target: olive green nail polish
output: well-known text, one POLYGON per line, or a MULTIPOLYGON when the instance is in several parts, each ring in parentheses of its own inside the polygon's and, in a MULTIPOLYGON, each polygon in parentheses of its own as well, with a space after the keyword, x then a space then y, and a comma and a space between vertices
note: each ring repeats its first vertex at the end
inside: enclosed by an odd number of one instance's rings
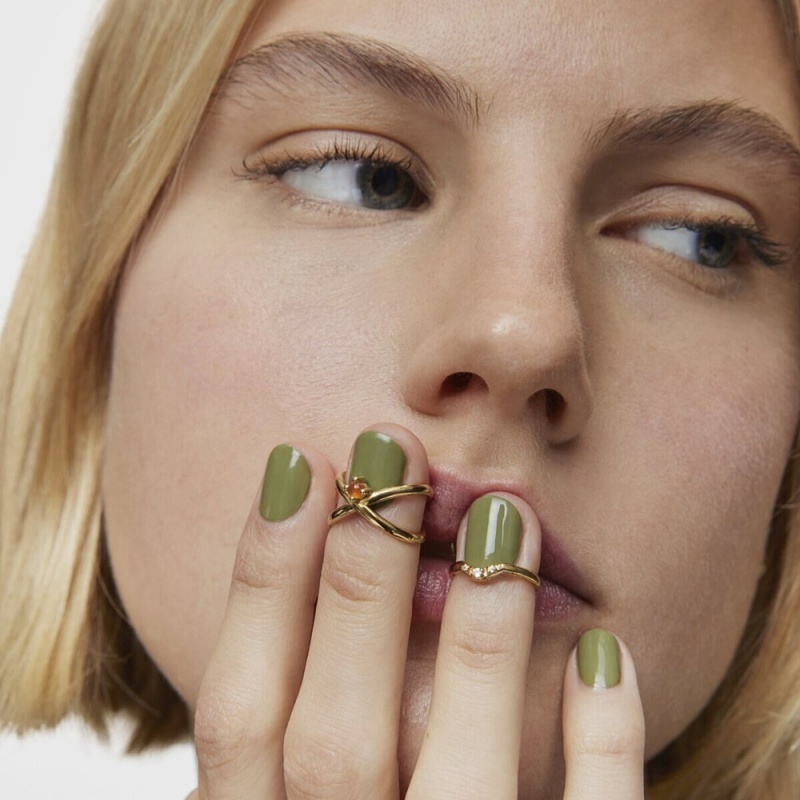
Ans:
POLYGON ((405 471, 406 459, 403 449, 392 438, 378 431, 368 431, 359 435, 354 446, 348 479, 352 480, 357 477, 363 478, 373 490, 377 490, 403 484, 405 471))
POLYGON ((262 490, 260 505, 260 512, 263 518, 269 521, 284 521, 297 512, 305 499, 310 485, 311 475, 307 461, 300 452, 288 445, 279 445, 273 449, 268 460, 262 490))
POLYGON ((472 567, 485 567, 501 564, 515 564, 519 555, 522 533, 522 521, 518 510, 506 499, 490 495, 478 499, 470 507, 467 524, 464 561, 472 567))
POLYGON ((616 638, 611 634, 601 629, 594 629, 583 634, 579 641, 577 651, 578 668, 581 679, 585 685, 597 689, 605 689, 615 687, 621 681, 620 662, 620 649, 616 638))

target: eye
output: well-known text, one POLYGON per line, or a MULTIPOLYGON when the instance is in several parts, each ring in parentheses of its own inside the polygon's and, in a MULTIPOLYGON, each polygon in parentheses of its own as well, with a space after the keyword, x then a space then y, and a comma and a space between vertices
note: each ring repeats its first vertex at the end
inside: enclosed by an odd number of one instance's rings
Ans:
POLYGON ((722 269, 730 265, 736 257, 747 234, 747 229, 731 224, 658 223, 641 225, 628 230, 626 237, 710 269, 722 269))
POLYGON ((402 164, 364 159, 334 159, 326 161, 308 164, 295 164, 278 175, 287 186, 303 194, 330 202, 354 205, 373 210, 398 210, 414 208, 422 204, 425 198, 407 169, 402 164))
POLYGON ((770 268, 781 268, 790 264, 794 257, 792 250, 784 244, 768 238, 757 224, 726 216, 707 220, 661 220, 608 228, 608 232, 653 248, 712 271, 722 271, 728 268, 760 265, 770 268))

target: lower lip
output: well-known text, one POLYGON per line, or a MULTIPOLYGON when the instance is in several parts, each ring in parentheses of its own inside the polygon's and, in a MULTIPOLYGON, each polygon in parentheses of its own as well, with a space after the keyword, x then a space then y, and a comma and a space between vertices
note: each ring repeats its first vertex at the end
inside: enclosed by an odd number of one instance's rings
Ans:
MULTIPOLYGON (((423 623, 441 623, 446 597, 451 583, 450 564, 447 560, 422 557, 419 563, 416 588, 413 603, 413 621, 423 623)), ((575 614, 585 605, 583 601, 559 585, 543 579, 536 596, 535 622, 538 624, 563 621, 575 614)))

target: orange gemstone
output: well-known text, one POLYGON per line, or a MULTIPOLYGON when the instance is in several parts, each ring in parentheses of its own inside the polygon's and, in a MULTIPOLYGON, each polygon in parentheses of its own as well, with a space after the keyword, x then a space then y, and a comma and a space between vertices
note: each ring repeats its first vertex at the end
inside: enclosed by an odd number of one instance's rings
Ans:
POLYGON ((371 490, 368 484, 361 478, 355 478, 347 485, 347 492, 350 498, 357 501, 363 500, 371 494, 371 490))

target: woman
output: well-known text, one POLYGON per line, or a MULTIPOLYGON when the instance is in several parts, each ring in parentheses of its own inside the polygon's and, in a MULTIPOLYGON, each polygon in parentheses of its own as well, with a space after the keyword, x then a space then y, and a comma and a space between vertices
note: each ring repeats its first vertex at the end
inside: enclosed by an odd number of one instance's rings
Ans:
POLYGON ((641 797, 645 762, 648 798, 786 798, 798 795, 798 589, 791 581, 800 553, 790 506, 796 482, 790 462, 798 419, 798 57, 794 6, 765 0, 653 3, 449 2, 201 2, 109 3, 81 76, 51 202, 15 299, 3 344, 2 585, 2 717, 19 728, 53 722, 75 708, 100 726, 107 711, 125 709, 139 721, 135 749, 194 730, 199 759, 199 797, 641 797), (266 453, 271 453, 261 490, 253 488, 266 453))

